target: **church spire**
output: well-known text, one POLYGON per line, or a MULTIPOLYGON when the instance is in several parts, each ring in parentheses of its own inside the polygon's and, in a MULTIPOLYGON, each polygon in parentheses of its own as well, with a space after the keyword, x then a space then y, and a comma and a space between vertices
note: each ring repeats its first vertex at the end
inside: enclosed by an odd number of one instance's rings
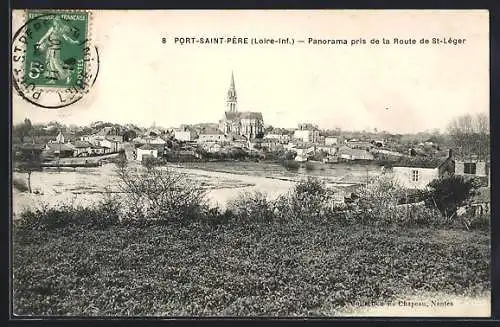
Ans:
POLYGON ((237 98, 234 79, 234 74, 235 73, 231 72, 231 81, 229 89, 227 95, 227 99, 226 103, 228 111, 231 112, 236 112, 237 110, 237 98))

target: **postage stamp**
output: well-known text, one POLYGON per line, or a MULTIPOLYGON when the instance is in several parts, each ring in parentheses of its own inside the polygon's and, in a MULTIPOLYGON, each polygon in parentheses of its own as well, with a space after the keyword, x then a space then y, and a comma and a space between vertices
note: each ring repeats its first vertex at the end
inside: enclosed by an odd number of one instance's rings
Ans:
POLYGON ((93 45, 89 32, 91 13, 84 11, 52 11, 26 10, 26 23, 15 33, 12 45, 13 77, 14 86, 20 96, 35 105, 46 108, 61 108, 72 104, 78 101, 89 92, 98 74, 99 62, 97 48, 93 45))

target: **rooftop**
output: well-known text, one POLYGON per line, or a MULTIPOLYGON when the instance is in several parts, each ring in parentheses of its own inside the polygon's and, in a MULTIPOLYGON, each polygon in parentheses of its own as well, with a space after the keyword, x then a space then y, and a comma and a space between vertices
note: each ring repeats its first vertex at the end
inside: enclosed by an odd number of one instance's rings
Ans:
POLYGON ((435 168, 439 167, 449 159, 449 157, 429 158, 430 157, 403 157, 392 165, 395 167, 403 167, 426 168, 435 168))
POLYGON ((78 148, 84 148, 91 147, 92 145, 92 144, 86 141, 75 141, 74 144, 75 147, 78 148))

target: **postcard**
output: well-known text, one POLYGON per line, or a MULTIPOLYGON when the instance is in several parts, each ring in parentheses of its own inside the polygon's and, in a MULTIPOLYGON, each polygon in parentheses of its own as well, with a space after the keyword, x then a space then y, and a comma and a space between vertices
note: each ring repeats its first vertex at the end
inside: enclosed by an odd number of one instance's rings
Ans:
POLYGON ((12 243, 12 318, 61 317, 264 317, 299 318, 322 317, 491 317, 490 237, 489 14, 484 10, 43 10, 28 9, 12 11, 12 243))

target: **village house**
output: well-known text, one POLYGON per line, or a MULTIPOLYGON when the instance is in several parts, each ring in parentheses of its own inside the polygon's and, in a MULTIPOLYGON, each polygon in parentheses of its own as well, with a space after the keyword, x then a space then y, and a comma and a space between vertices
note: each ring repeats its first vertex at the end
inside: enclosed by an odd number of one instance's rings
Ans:
POLYGON ((121 150, 123 145, 122 146, 122 142, 115 140, 112 138, 105 137, 107 138, 100 139, 96 139, 95 141, 95 145, 109 150, 104 151, 107 153, 115 153, 121 150))
POLYGON ((48 153, 49 154, 57 156, 61 158, 73 157, 76 150, 74 146, 70 144, 62 143, 49 143, 46 145, 46 149, 48 153))
POLYGON ((385 149, 381 149, 375 148, 371 150, 371 152, 376 153, 384 154, 384 155, 396 157, 402 157, 405 155, 399 152, 394 151, 385 149))
POLYGON ((334 145, 330 144, 328 145, 324 144, 326 145, 317 145, 316 147, 316 151, 321 151, 329 155, 334 155, 337 153, 338 149, 338 147, 334 145))
POLYGON ((92 145, 90 153, 90 155, 103 155, 110 152, 109 148, 102 146, 96 145, 92 145))
POLYGON ((329 145, 337 145, 339 143, 339 139, 338 137, 328 136, 330 137, 325 137, 325 141, 324 144, 328 146, 329 145))
POLYGON ((353 149, 361 149, 363 150, 370 151, 373 146, 373 144, 367 141, 364 141, 356 139, 352 139, 347 141, 346 140, 346 145, 349 147, 353 149))
POLYGON ((90 142, 84 141, 75 141, 74 144, 75 150, 74 155, 75 157, 84 156, 89 156, 92 152, 92 145, 90 142))
POLYGON ((268 133, 267 132, 265 136, 264 134, 264 139, 276 139, 282 144, 287 144, 291 139, 290 133, 287 131, 283 129, 274 129, 268 133))
POLYGON ((144 158, 149 157, 157 158, 158 156, 158 149, 150 144, 146 144, 136 149, 136 160, 139 161, 143 161, 144 158))
POLYGON ((453 175, 455 170, 455 164, 452 156, 452 152, 450 149, 448 156, 444 158, 424 159, 411 159, 409 158, 403 162, 398 164, 392 168, 393 177, 404 187, 410 189, 425 189, 430 182, 436 179, 446 176, 453 175))
POLYGON ((174 138, 179 141, 187 142, 194 141, 196 138, 196 132, 186 127, 180 130, 176 130, 174 133, 174 138))
POLYGON ((222 145, 219 143, 211 142, 207 142, 202 144, 202 149, 210 153, 216 153, 221 152, 222 148, 222 145))
POLYGON ((112 127, 104 127, 97 133, 90 135, 84 135, 80 137, 80 141, 88 142, 92 144, 93 148, 92 153, 95 154, 101 154, 101 152, 108 153, 112 153, 119 152, 123 147, 123 136, 118 134, 117 130, 112 127))
POLYGON ((205 131, 201 132, 198 139, 198 143, 211 142, 225 143, 228 141, 225 134, 222 132, 218 130, 213 130, 215 131, 205 131))
POLYGON ((166 143, 167 142, 160 137, 153 137, 151 138, 146 140, 148 144, 157 145, 165 145, 166 143))
POLYGON ((249 140, 244 136, 233 134, 231 134, 227 136, 227 139, 232 146, 240 147, 244 148, 248 148, 249 146, 249 140))
POLYGON ((338 148, 337 155, 341 159, 353 161, 356 160, 374 160, 374 155, 369 152, 363 149, 351 148, 345 145, 338 148))
POLYGON ((297 152, 296 153, 295 161, 303 162, 308 160, 308 158, 312 156, 314 154, 315 150, 315 146, 313 145, 298 145, 291 149, 291 151, 297 152))
POLYGON ((490 167, 489 163, 484 160, 480 160, 472 157, 467 159, 463 158, 457 159, 455 161, 455 174, 464 176, 469 177, 476 177, 483 181, 485 185, 491 186, 490 167))
POLYGON ((299 124, 298 129, 294 131, 294 135, 293 136, 294 140, 301 141, 305 143, 316 143, 318 142, 320 137, 319 132, 319 131, 316 125, 308 124, 299 124))
POLYGON ((67 133, 65 133, 59 132, 55 139, 56 140, 49 140, 48 144, 49 143, 51 143, 62 144, 71 142, 74 138, 74 135, 67 133))
POLYGON ((283 144, 281 140, 277 138, 264 138, 261 143, 261 147, 266 150, 272 152, 277 151, 283 149, 283 144))

